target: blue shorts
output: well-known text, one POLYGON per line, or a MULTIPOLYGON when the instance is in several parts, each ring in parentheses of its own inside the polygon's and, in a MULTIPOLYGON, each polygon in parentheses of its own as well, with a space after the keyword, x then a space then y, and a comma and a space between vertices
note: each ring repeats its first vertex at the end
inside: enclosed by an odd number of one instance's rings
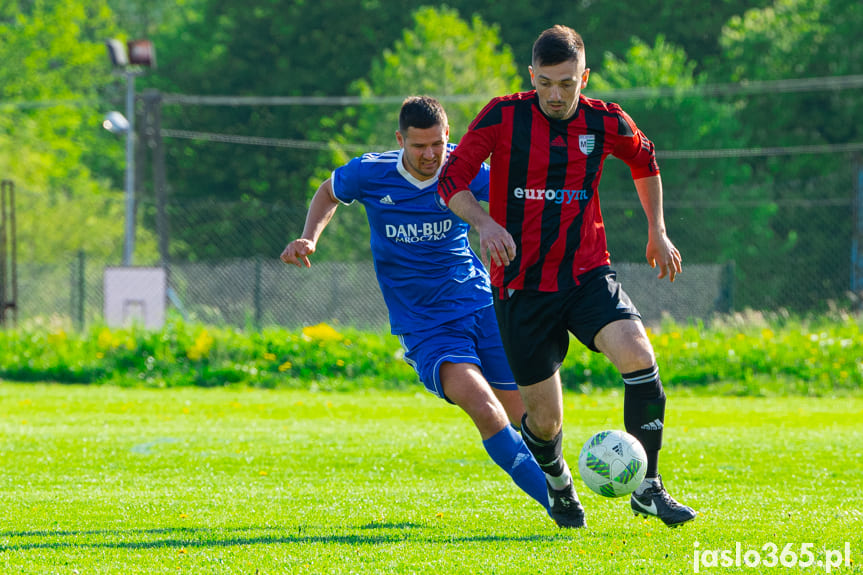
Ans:
POLYGON ((439 374, 442 362, 461 363, 470 363, 479 366, 485 378, 492 388, 503 390, 518 390, 508 364, 501 340, 493 306, 488 306, 460 318, 429 329, 400 335, 398 337, 405 351, 404 359, 415 369, 421 381, 429 392, 452 403, 444 394, 439 374))

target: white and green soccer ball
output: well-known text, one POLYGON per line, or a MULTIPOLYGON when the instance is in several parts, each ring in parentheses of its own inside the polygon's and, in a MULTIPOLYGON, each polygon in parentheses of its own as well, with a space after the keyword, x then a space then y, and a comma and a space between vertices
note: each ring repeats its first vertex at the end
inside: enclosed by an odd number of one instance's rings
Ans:
POLYGON ((617 497, 630 494, 639 486, 645 477, 647 462, 647 458, 644 448, 635 437, 623 431, 615 430, 597 432, 585 444, 580 453, 578 463, 579 472, 585 484, 596 493, 608 497, 617 497))

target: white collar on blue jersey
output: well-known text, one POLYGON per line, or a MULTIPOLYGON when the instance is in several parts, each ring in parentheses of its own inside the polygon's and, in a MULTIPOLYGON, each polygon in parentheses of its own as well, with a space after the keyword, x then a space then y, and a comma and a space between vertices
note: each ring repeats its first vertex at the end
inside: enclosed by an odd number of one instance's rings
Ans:
POLYGON ((397 168, 400 174, 411 184, 420 189, 424 189, 432 185, 436 186, 440 172, 443 166, 441 166, 433 177, 427 180, 420 180, 408 172, 404 165, 403 155, 404 153, 404 148, 400 148, 398 156, 397 168))

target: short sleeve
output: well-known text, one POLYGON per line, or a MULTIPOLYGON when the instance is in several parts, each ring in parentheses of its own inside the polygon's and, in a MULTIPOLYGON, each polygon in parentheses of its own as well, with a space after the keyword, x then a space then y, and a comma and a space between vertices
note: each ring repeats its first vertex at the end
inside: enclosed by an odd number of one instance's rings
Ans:
POLYGON ((477 200, 487 202, 489 201, 490 172, 490 168, 487 163, 483 162, 477 175, 472 181, 470 185, 470 189, 477 200))
POLYGON ((618 107, 618 139, 612 154, 625 162, 630 168, 633 179, 639 179, 659 175, 659 169, 656 159, 654 144, 637 127, 631 117, 618 107))
POLYGON ((345 204, 350 204, 362 197, 362 168, 361 158, 355 158, 346 164, 334 170, 331 177, 333 192, 337 200, 345 204))

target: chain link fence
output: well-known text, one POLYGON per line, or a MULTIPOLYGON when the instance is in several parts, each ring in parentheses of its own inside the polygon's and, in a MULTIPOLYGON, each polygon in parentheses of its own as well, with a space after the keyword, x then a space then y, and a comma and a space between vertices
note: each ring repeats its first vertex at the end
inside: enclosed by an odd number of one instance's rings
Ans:
MULTIPOLYGON (((857 236, 855 170, 849 172, 798 184, 794 195, 768 189, 765 198, 733 203, 683 201, 687 191, 667 193, 665 214, 671 238, 684 254, 684 271, 673 284, 656 278, 656 271, 643 264, 647 225, 635 193, 601 192, 614 270, 648 324, 659 322, 666 315, 679 321, 708 320, 718 313, 750 309, 769 311, 818 312, 837 301, 855 297, 852 292, 854 247, 857 236), (753 213, 764 213, 764 225, 752 225, 753 213)), ((210 323, 254 328, 281 326, 291 328, 325 322, 367 329, 385 329, 389 319, 376 280, 368 246, 368 229, 361 206, 341 207, 322 238, 310 270, 283 265, 277 258, 285 245, 302 231, 306 207, 245 201, 219 202, 170 200, 165 210, 168 225, 157 231, 155 201, 141 193, 138 208, 138 234, 149 239, 138 243, 135 265, 159 265, 158 233, 163 233, 168 252, 167 263, 169 305, 188 318, 210 323)), ((38 263, 19 255, 17 322, 57 317, 79 328, 103 321, 103 277, 106 266, 118 266, 123 238, 117 237, 113 256, 87 251, 59 254, 58 263, 38 263)), ((40 254, 45 248, 25 245, 40 242, 40 237, 23 234, 18 243, 21 254, 40 254)), ((28 219, 18 208, 18 221, 28 219)))
MULTIPOLYGON (((270 326, 294 328, 323 322, 365 329, 387 329, 388 315, 371 262, 320 262, 308 270, 289 267, 277 260, 254 259, 207 263, 177 264, 171 266, 169 304, 185 317, 211 324, 255 328, 270 326)), ((696 264, 688 267, 673 285, 656 279, 656 271, 645 264, 620 263, 614 266, 622 283, 648 324, 657 323, 667 316, 683 322, 693 318, 709 318, 715 313, 727 310, 729 293, 727 267, 713 264, 696 264)), ((20 320, 54 316, 67 318, 78 328, 102 321, 104 299, 102 266, 89 266, 82 255, 69 267, 26 264, 21 266, 20 320)))

